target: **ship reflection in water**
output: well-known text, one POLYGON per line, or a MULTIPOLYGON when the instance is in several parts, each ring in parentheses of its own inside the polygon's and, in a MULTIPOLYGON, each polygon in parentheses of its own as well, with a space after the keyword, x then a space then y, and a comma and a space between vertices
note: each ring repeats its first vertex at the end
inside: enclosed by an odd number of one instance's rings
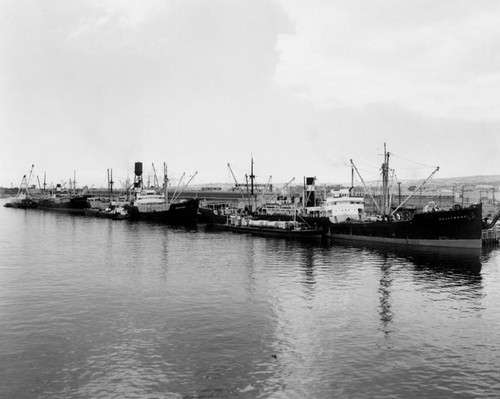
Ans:
POLYGON ((476 248, 455 248, 433 247, 416 247, 391 245, 372 243, 374 244, 363 244, 361 247, 388 258, 392 258, 396 257, 408 260, 413 264, 416 270, 422 270, 433 271, 439 274, 441 272, 446 274, 453 273, 479 274, 481 270, 481 258, 488 253, 488 249, 476 248))
POLYGON ((466 299, 481 298, 481 270, 482 258, 486 257, 492 251, 485 249, 456 248, 408 247, 389 246, 382 244, 366 244, 361 247, 365 250, 377 254, 383 260, 380 265, 379 294, 380 307, 379 312, 382 332, 387 335, 394 331, 391 326, 393 317, 391 293, 394 275, 400 273, 397 269, 399 264, 404 263, 406 267, 411 266, 413 276, 419 286, 434 289, 438 287, 454 288, 453 296, 458 296, 462 293, 466 293, 466 299))

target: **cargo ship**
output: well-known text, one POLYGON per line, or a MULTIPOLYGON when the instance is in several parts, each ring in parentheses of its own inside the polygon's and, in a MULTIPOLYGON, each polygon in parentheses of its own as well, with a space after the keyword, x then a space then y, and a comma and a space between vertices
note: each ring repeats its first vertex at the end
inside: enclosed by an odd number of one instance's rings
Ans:
POLYGON ((71 193, 67 190, 65 190, 61 184, 57 184, 55 188, 52 192, 31 197, 36 204, 36 208, 45 210, 84 215, 84 210, 90 207, 89 199, 93 195, 88 195, 85 190, 78 194, 75 189, 73 193, 71 193))
MULTIPOLYGON (((365 217, 361 220, 355 218, 336 223, 332 223, 328 230, 333 241, 374 242, 412 246, 454 248, 482 248, 482 204, 475 204, 468 207, 463 207, 457 204, 446 210, 440 209, 433 203, 423 208, 422 212, 405 212, 403 206, 408 199, 415 193, 438 171, 439 167, 404 201, 398 207, 391 209, 389 197, 389 160, 390 154, 386 149, 384 143, 384 161, 382 165, 382 188, 381 203, 378 207, 379 213, 376 217, 365 217)), ((357 170, 351 159, 352 167, 357 170)))
POLYGON ((170 224, 187 225, 195 225, 197 222, 199 201, 196 199, 179 199, 180 192, 174 192, 169 198, 168 191, 168 180, 166 171, 166 167, 164 164, 164 181, 163 188, 155 189, 144 189, 142 179, 142 162, 135 162, 134 197, 132 201, 127 207, 128 214, 130 219, 151 220, 170 224))
POLYGON ((160 194, 154 190, 142 190, 127 208, 130 219, 152 220, 172 224, 193 225, 197 223, 198 203, 198 199, 185 199, 177 201, 169 201, 165 194, 160 194))

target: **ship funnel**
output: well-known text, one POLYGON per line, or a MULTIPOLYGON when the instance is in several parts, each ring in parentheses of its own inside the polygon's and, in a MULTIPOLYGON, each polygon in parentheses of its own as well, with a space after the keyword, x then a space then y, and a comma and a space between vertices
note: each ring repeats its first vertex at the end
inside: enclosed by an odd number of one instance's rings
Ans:
POLYGON ((315 200, 315 177, 306 177, 305 180, 305 199, 306 207, 316 206, 315 205, 316 201, 315 200))
POLYGON ((142 176, 143 171, 142 166, 142 162, 136 162, 134 172, 136 176, 142 176))
POLYGON ((142 162, 136 162, 135 165, 134 172, 135 176, 134 181, 134 189, 138 190, 142 189, 142 175, 143 171, 142 166, 142 162))

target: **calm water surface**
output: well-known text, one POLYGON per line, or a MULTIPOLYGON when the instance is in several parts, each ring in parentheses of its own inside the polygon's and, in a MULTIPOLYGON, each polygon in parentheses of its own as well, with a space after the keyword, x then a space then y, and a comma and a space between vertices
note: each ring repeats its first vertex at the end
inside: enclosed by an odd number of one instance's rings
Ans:
POLYGON ((500 398, 500 250, 484 251, 476 257, 402 252, 382 247, 355 247, 245 236, 232 233, 168 227, 156 224, 95 219, 33 210, 0 209, 0 398, 414 398, 500 398))

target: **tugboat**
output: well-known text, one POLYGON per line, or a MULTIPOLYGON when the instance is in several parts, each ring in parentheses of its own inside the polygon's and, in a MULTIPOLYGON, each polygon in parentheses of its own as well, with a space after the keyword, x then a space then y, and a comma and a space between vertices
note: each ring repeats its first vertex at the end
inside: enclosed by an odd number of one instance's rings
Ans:
MULTIPOLYGON (((337 223, 333 223, 330 227, 330 235, 333 240, 360 242, 375 242, 393 244, 399 244, 407 246, 453 248, 482 248, 482 204, 477 204, 467 207, 463 207, 457 204, 448 210, 442 210, 435 206, 425 207, 421 213, 400 213, 401 208, 413 194, 417 192, 439 169, 439 166, 432 173, 412 194, 395 209, 391 210, 389 198, 389 160, 390 154, 386 149, 384 143, 384 161, 382 165, 382 204, 378 207, 380 214, 376 219, 366 217, 362 220, 352 219, 337 223)), ((357 170, 351 159, 351 165, 357 170)))
POLYGON ((113 207, 101 208, 103 209, 95 208, 88 208, 84 210, 85 216, 92 216, 100 218, 104 218, 116 220, 120 220, 127 219, 129 216, 128 211, 122 206, 111 206, 113 207))
MULTIPOLYGON (((185 199, 179 200, 178 198, 182 191, 177 192, 177 189, 169 199, 168 192, 168 182, 166 166, 164 164, 164 182, 162 190, 158 190, 144 189, 142 181, 142 162, 135 162, 135 178, 134 183, 135 197, 132 202, 128 207, 128 212, 131 219, 153 220, 170 224, 183 225, 195 225, 197 221, 199 199, 185 199)), ((187 186, 197 173, 194 174, 185 186, 187 186)))

